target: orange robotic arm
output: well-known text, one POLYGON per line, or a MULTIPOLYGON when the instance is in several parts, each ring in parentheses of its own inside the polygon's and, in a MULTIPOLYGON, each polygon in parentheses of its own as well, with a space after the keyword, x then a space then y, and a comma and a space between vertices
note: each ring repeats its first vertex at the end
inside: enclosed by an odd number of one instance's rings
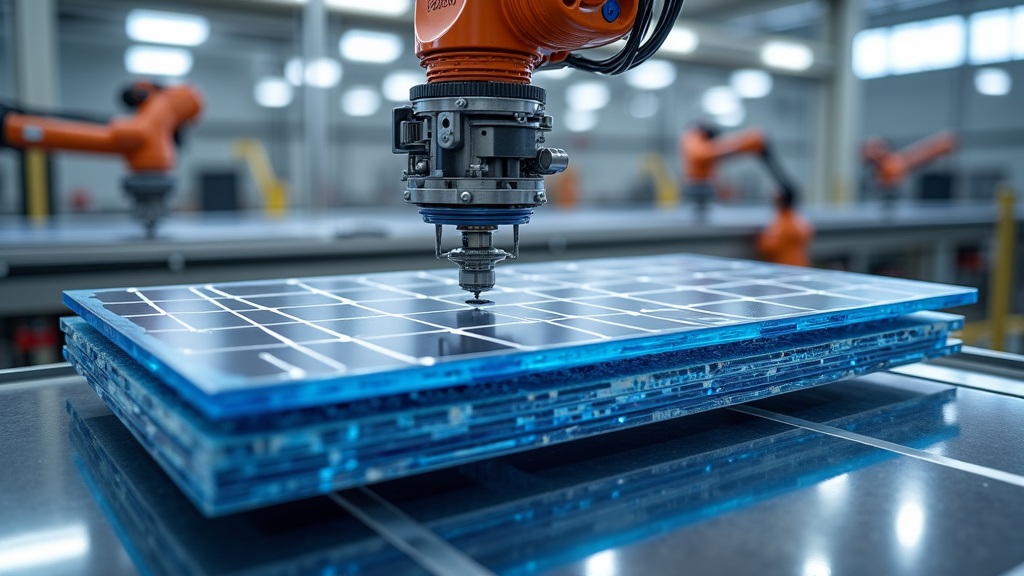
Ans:
POLYGON ((895 188, 902 185, 909 173, 940 157, 950 154, 956 149, 957 142, 955 136, 950 131, 943 131, 913 144, 897 152, 890 151, 883 140, 876 138, 866 141, 863 147, 863 157, 867 163, 874 164, 877 168, 877 179, 880 186, 884 188, 895 188))
POLYGON ((529 83, 534 69, 548 62, 561 62, 571 51, 609 44, 629 32, 637 14, 639 0, 621 0, 614 2, 587 0, 492 0, 484 1, 462 0, 421 0, 416 3, 415 26, 416 53, 427 72, 427 82, 468 81, 486 81, 529 83))
POLYGON ((692 182, 703 182, 713 179, 719 160, 739 154, 763 154, 766 149, 766 142, 763 132, 759 130, 749 130, 726 136, 714 137, 713 133, 703 127, 697 126, 686 131, 683 136, 681 147, 686 178, 692 182))
POLYGON ((105 125, 9 112, 3 117, 2 128, 3 144, 16 148, 37 148, 49 150, 67 150, 123 155, 131 172, 167 172, 175 168, 176 158, 174 134, 184 124, 195 119, 201 110, 202 102, 200 95, 194 88, 185 85, 163 88, 147 83, 137 83, 130 91, 138 100, 138 110, 134 116, 115 119, 105 125))
POLYGON ((418 0, 415 12, 415 51, 426 71, 426 83, 410 89, 411 105, 393 110, 393 152, 407 155, 405 202, 417 206, 424 221, 435 226, 435 255, 459 264, 459 285, 474 296, 470 303, 481 305, 480 294, 494 288, 496 263, 518 255, 519 226, 528 223, 534 209, 547 202, 544 176, 564 172, 570 159, 564 150, 545 147, 545 134, 553 129, 553 118, 546 113, 546 90, 529 83, 537 67, 559 64, 602 74, 620 74, 639 65, 656 52, 671 31, 683 0, 662 0, 655 16, 655 0, 418 0), (574 51, 606 45, 628 36, 621 50, 604 60, 590 60, 574 51), (454 226, 462 235, 462 247, 441 252, 442 226, 454 226), (513 226, 513 248, 511 252, 494 247, 492 234, 501 226, 513 226))

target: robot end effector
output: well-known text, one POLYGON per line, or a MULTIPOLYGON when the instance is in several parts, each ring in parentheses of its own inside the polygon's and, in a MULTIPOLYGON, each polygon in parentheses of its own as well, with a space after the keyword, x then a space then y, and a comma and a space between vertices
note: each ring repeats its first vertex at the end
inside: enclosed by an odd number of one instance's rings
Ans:
POLYGON ((460 286, 475 295, 471 303, 481 303, 480 294, 494 287, 496 262, 518 256, 519 225, 528 223, 535 208, 547 202, 543 176, 563 171, 569 163, 566 151, 545 146, 545 134, 553 128, 553 119, 545 113, 546 92, 530 83, 533 71, 544 65, 558 64, 615 75, 640 64, 660 47, 675 20, 683 0, 666 0, 651 37, 642 42, 653 19, 653 0, 581 0, 558 2, 547 0, 500 0, 488 3, 463 0, 416 2, 415 26, 417 55, 427 72, 427 84, 414 87, 410 92, 411 105, 393 111, 393 152, 407 155, 405 202, 416 205, 425 222, 436 225, 435 254, 460 266, 460 286), (579 56, 572 51, 609 44, 628 34, 630 38, 619 55, 596 62, 579 56), (441 252, 442 226, 453 225, 462 235, 462 246, 448 252, 441 252), (492 233, 500 226, 513 226, 513 247, 511 253, 493 246, 492 233))

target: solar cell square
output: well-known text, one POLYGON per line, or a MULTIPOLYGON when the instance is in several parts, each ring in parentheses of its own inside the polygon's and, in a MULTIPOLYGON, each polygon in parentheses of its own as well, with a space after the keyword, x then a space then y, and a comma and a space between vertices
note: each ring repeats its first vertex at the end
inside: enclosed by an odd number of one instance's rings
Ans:
POLYGON ((865 300, 857 298, 849 298, 842 296, 827 294, 799 294, 801 295, 773 297, 764 301, 791 306, 795 306, 817 310, 832 310, 858 306, 863 304, 865 300))
POLYGON ((805 309, 754 301, 731 301, 700 305, 701 310, 719 313, 749 319, 758 319, 798 314, 807 310, 805 309))
POLYGON ((252 323, 258 325, 269 325, 293 322, 297 320, 290 315, 286 315, 273 310, 244 310, 237 313, 247 319, 252 323))
MULTIPOLYGON (((203 353, 195 353, 188 355, 189 360, 195 364, 220 371, 243 374, 254 377, 269 377, 273 380, 284 380, 319 376, 337 372, 346 368, 339 363, 331 361, 330 357, 320 354, 311 354, 303 350, 287 346, 253 349, 227 350, 203 353)), ((310 345, 310 349, 322 345, 310 345)))
POLYGON ((213 301, 206 299, 195 299, 191 300, 179 300, 163 301, 156 303, 163 312, 172 314, 176 313, 193 312, 213 312, 225 310, 221 305, 221 301, 213 301))
POLYGON ((774 296, 806 293, 806 290, 804 290, 769 284, 758 283, 756 284, 722 285, 714 287, 714 291, 745 297, 757 297, 774 296))
POLYGON ((600 319, 580 318, 569 318, 562 320, 556 320, 553 323, 600 335, 606 337, 613 337, 635 335, 652 332, 650 330, 646 330, 631 326, 629 322, 630 318, 626 315, 622 315, 613 320, 605 322, 605 316, 600 319), (626 322, 627 324, 619 324, 616 322, 626 322))
POLYGON ((173 330, 155 332, 151 335, 157 340, 177 350, 207 351, 219 349, 271 345, 281 345, 282 341, 263 328, 252 326, 237 328, 227 328, 203 331, 173 330))
POLYGON ((126 318, 127 321, 147 331, 168 330, 178 330, 186 327, 172 316, 164 315, 153 315, 151 316, 138 316, 126 318))
POLYGON ((412 299, 377 301, 363 303, 365 307, 387 314, 396 314, 401 315, 450 310, 469 309, 470 307, 464 304, 458 304, 437 299, 425 298, 412 298, 412 299))
POLYGON ((338 334, 334 333, 326 327, 321 325, 310 323, 291 323, 287 324, 279 324, 267 327, 266 329, 275 334, 294 342, 301 343, 320 341, 338 338, 338 334))
POLYGON ((555 313, 567 316, 589 316, 602 315, 614 313, 614 311, 603 307, 591 305, 583 301, 576 302, 568 301, 551 301, 531 304, 527 307, 555 313))
POLYGON ((231 311, 221 311, 223 312, 203 313, 183 313, 172 315, 187 327, 198 330, 247 326, 253 324, 244 317, 231 311))
POLYGON ((222 284, 217 286, 217 291, 230 295, 240 297, 294 293, 302 294, 308 291, 307 289, 294 283, 278 281, 269 281, 267 282, 240 284, 222 284))
POLYGON ((363 290, 367 287, 365 283, 355 280, 336 278, 328 278, 324 279, 309 279, 303 283, 314 289, 330 292, 339 291, 363 290))
POLYGON ((323 328, 344 336, 352 338, 368 338, 419 333, 439 330, 438 326, 434 326, 414 320, 421 316, 425 318, 434 314, 427 314, 405 318, 393 316, 376 316, 361 318, 315 322, 314 324, 323 328))
POLYGON ((466 332, 488 336, 530 347, 542 347, 595 341, 601 339, 600 336, 576 330, 553 323, 543 322, 533 322, 529 323, 503 325, 494 327, 466 329, 466 332))
MULTIPOLYGON (((449 328, 468 328, 521 322, 522 318, 492 312, 488 309, 482 308, 472 308, 468 310, 433 312, 413 315, 406 320, 400 318, 388 317, 392 320, 409 322, 411 320, 449 328)), ((425 324, 420 327, 429 328, 425 324)))
POLYGON ((494 328, 477 328, 470 330, 465 330, 466 334, 447 332, 432 332, 403 336, 380 337, 368 340, 369 344, 381 347, 389 351, 431 364, 435 359, 452 357, 469 356, 514 349, 512 345, 492 341, 478 336, 488 336, 494 328))
POLYGON ((113 303, 105 304, 104 307, 107 311, 120 316, 134 316, 159 314, 162 312, 149 303, 145 302, 138 302, 136 303, 113 303))
POLYGON ((186 300, 192 300, 200 297, 189 287, 169 287, 167 288, 145 288, 135 291, 141 299, 155 301, 186 300))
POLYGON ((627 294, 657 291, 661 291, 672 288, 674 284, 650 281, 628 281, 614 280, 616 281, 602 282, 591 284, 592 287, 608 292, 622 294, 627 294))
POLYGON ((312 293, 298 293, 294 294, 271 296, 263 296, 247 297, 243 299, 248 302, 256 305, 260 307, 273 308, 279 308, 322 305, 331 305, 341 302, 338 298, 320 294, 312 293))
POLYGON ((664 292, 640 294, 634 297, 643 300, 673 306, 690 306, 705 303, 736 299, 738 296, 720 293, 710 292, 698 289, 688 289, 684 290, 675 290, 664 292))
POLYGON ((374 316, 380 315, 380 312, 349 304, 343 304, 339 303, 334 305, 287 308, 282 308, 278 311, 293 318, 308 321, 322 321, 344 319, 359 317, 374 316))
POLYGON ((604 307, 617 311, 641 313, 648 310, 664 308, 664 306, 644 300, 644 295, 637 295, 633 298, 615 297, 607 297, 591 298, 580 301, 588 305, 604 307))

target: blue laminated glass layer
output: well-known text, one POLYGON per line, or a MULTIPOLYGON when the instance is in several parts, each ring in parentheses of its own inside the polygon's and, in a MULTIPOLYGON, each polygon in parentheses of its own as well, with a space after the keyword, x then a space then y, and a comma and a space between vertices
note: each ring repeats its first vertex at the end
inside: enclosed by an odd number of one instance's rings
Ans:
POLYGON ((691 255, 664 256, 505 266, 498 272, 498 290, 487 294, 494 304, 484 307, 468 306, 452 271, 426 271, 152 288, 66 291, 65 303, 210 418, 223 418, 487 382, 527 374, 739 341, 767 342, 764 337, 894 317, 918 311, 946 308, 975 302, 976 289, 838 272, 691 255))
POLYGON ((826 383, 954 352, 960 343, 946 340, 950 331, 961 327, 961 317, 937 313, 918 313, 904 317, 779 336, 759 343, 741 342, 652 355, 637 360, 608 362, 491 382, 366 399, 349 403, 216 420, 207 418, 80 318, 65 318, 62 325, 67 337, 66 356, 190 499, 207 515, 217 515, 266 505, 614 431, 826 383))

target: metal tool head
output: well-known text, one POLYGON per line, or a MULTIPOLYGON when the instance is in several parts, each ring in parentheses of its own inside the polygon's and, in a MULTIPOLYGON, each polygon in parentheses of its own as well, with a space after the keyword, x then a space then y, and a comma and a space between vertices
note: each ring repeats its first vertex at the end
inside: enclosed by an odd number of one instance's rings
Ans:
POLYGON ((534 208, 547 202, 543 176, 560 172, 567 167, 568 157, 563 150, 544 147, 544 134, 552 129, 552 118, 545 113, 546 91, 533 85, 494 82, 445 82, 414 87, 411 93, 412 105, 394 110, 393 152, 408 154, 408 167, 404 174, 406 202, 418 206, 424 221, 437 227, 435 256, 455 262, 460 268, 459 280, 462 288, 474 294, 474 301, 480 301, 480 294, 493 289, 495 282, 495 263, 518 256, 518 227, 529 222, 534 208), (462 235, 462 247, 443 253, 441 247, 441 228, 453 224, 462 235), (500 226, 513 226, 515 241, 511 252, 494 247, 492 235, 500 226))
POLYGON ((155 238, 157 225, 167 212, 167 199, 176 184, 173 176, 162 173, 137 173, 125 176, 122 182, 125 193, 133 198, 133 216, 143 224, 147 240, 155 238))

